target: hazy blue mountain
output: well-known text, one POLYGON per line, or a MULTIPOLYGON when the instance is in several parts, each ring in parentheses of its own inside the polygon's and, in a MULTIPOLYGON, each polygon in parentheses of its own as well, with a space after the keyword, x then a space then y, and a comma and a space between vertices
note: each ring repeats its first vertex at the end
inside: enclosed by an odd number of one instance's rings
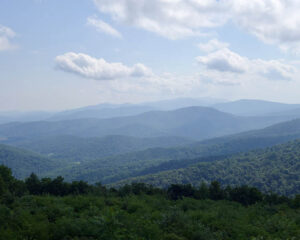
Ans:
MULTIPOLYGON (((300 108, 300 104, 287 104, 267 101, 259 100, 253 100, 243 99, 245 100, 241 100, 230 102, 216 104, 211 107, 213 107, 221 111, 241 116, 267 115, 273 113, 277 113, 281 112, 295 109, 300 108)), ((281 114, 276 114, 279 115, 281 114)))
POLYGON ((278 112, 274 112, 267 114, 270 116, 281 116, 288 117, 292 119, 300 118, 300 107, 295 109, 283 111, 278 112))
POLYGON ((100 137, 108 135, 124 135, 140 137, 177 136, 200 140, 230 134, 236 133, 248 130, 262 128, 284 120, 286 118, 276 117, 239 117, 210 108, 204 107, 189 107, 170 111, 152 111, 134 116, 105 119, 84 119, 60 121, 44 121, 25 123, 13 123, 0 125, 0 139, 6 139, 10 142, 28 138, 61 135, 71 135, 83 137, 100 137))
POLYGON ((38 111, 35 111, 31 112, 0 112, 0 124, 2 124, 12 122, 23 122, 38 121, 45 120, 52 116, 55 113, 48 112, 38 111))
POLYGON ((17 146, 42 154, 54 159, 61 159, 70 162, 82 162, 108 156, 142 150, 149 148, 160 147, 170 147, 191 144, 192 141, 179 137, 168 137, 146 138, 140 138, 116 135, 114 136, 108 136, 101 138, 84 138, 73 136, 52 136, 43 138, 39 138, 18 143, 17 146))
POLYGON ((117 105, 102 104, 95 106, 91 106, 83 108, 66 111, 61 112, 56 114, 47 120, 54 121, 67 120, 76 119, 93 118, 97 118, 101 119, 118 117, 135 115, 150 111, 155 110, 155 108, 149 106, 135 105, 123 104, 125 105, 117 105))
MULTIPOLYGON (((262 129, 254 130, 240 133, 232 135, 215 138, 202 141, 201 140, 201 144, 221 144, 219 143, 225 144, 233 141, 237 144, 245 140, 254 139, 261 139, 267 143, 267 139, 272 139, 280 142, 280 139, 284 141, 300 138, 300 119, 296 119, 292 120, 276 124, 270 126, 262 129)), ((193 144, 197 146, 198 142, 193 144)))
POLYGON ((111 183, 132 177, 158 173, 161 171, 173 170, 189 166, 196 163, 220 160, 221 157, 248 151, 255 149, 259 149, 283 143, 300 138, 300 120, 295 120, 275 125, 264 129, 242 133, 225 137, 212 139, 192 144, 186 147, 166 148, 153 148, 141 151, 133 152, 105 158, 102 158, 79 165, 72 166, 61 170, 52 172, 52 176, 59 175, 63 175, 69 180, 78 180, 82 179, 91 182, 111 183))
POLYGON ((58 162, 45 157, 36 153, 26 150, 6 145, 0 144, 0 164, 7 166, 12 169, 14 176, 18 178, 24 178, 29 176, 33 172, 39 175, 52 170, 60 167, 62 164, 58 162))
POLYGON ((146 102, 142 104, 144 105, 154 107, 155 109, 162 110, 172 110, 176 109, 189 107, 194 106, 210 106, 214 104, 225 102, 227 102, 227 101, 223 99, 207 98, 174 98, 176 99, 171 99, 158 101, 154 102, 146 102))
POLYGON ((137 104, 113 104, 105 103, 92 106, 88 106, 84 107, 60 112, 48 119, 52 121, 66 120, 88 118, 97 118, 101 119, 118 117, 135 115, 143 113, 150 111, 159 110, 172 110, 186 107, 195 106, 209 106, 216 103, 225 101, 220 99, 206 98, 201 98, 197 99, 189 98, 177 98, 175 99, 171 99, 159 101, 152 102, 148 102, 137 104))

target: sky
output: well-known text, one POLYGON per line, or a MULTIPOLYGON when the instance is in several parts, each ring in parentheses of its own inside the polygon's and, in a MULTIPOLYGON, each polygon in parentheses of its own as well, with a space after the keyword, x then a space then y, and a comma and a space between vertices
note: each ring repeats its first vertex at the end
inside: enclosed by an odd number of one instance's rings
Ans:
POLYGON ((174 98, 218 98, 231 100, 242 99, 260 99, 290 103, 300 103, 300 1, 295 0, 117 0, 0 0, 0 111, 23 110, 59 110, 97 104, 105 102, 120 103, 153 101, 174 98))

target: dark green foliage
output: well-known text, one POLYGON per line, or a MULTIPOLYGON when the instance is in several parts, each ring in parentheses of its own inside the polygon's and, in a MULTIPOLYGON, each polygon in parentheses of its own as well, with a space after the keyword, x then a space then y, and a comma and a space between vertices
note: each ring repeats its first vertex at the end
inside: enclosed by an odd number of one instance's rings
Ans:
MULTIPOLYGON (((30 190, 33 195, 27 195, 25 191, 21 196, 16 196, 8 190, 6 194, 0 194, 0 239, 6 240, 17 239, 56 240, 68 239, 97 240, 147 239, 160 240, 199 240, 203 239, 207 240, 274 239, 282 240, 297 239, 300 233, 299 223, 299 196, 292 199, 279 196, 274 194, 269 195, 262 194, 256 189, 245 186, 222 188, 218 182, 212 182, 208 187, 203 183, 199 188, 195 188, 190 185, 172 185, 166 190, 154 188, 143 183, 127 185, 119 189, 107 189, 100 184, 92 185, 76 183, 65 183, 61 177, 53 179, 40 179, 33 173, 25 182, 25 186, 30 190), (73 188, 80 192, 69 191, 73 188), (11 194, 9 202, 7 194, 11 194), (215 197, 218 201, 210 200, 215 197), (78 189, 86 189, 82 191, 78 189)), ((8 168, 0 166, 0 176, 6 188, 16 181, 8 168)))

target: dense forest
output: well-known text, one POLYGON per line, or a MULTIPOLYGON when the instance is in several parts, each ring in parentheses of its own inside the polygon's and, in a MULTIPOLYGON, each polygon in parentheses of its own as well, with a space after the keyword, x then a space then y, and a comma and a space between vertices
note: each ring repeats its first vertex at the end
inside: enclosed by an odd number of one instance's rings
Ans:
MULTIPOLYGON (((285 195, 299 194, 300 188, 300 140, 295 140, 285 144, 273 146, 265 149, 252 151, 227 157, 212 158, 206 160, 202 159, 194 159, 194 163, 187 167, 182 167, 184 164, 180 161, 171 161, 163 164, 155 168, 150 168, 144 171, 143 176, 124 181, 127 182, 143 182, 151 184, 155 186, 165 187, 172 183, 179 183, 181 184, 190 183, 194 185, 198 185, 202 182, 217 180, 226 185, 238 185, 245 184, 256 187, 265 192, 271 191, 285 195), (167 170, 154 174, 158 169, 174 169, 172 170, 167 170)), ((191 159, 189 162, 192 163, 191 159)))
POLYGON ((171 185, 165 189, 159 189, 143 183, 126 185, 118 189, 107 188, 100 184, 90 185, 82 181, 67 183, 61 176, 54 179, 47 178, 39 179, 35 174, 31 174, 25 181, 18 180, 13 177, 10 169, 4 166, 0 166, 0 239, 41 239, 45 240, 78 239, 136 239, 183 240, 198 239, 212 240, 269 239, 296 240, 300 233, 300 195, 290 198, 270 193, 265 195, 255 188, 246 186, 222 188, 219 183, 215 181, 208 185, 203 183, 197 188, 188 185, 171 185))

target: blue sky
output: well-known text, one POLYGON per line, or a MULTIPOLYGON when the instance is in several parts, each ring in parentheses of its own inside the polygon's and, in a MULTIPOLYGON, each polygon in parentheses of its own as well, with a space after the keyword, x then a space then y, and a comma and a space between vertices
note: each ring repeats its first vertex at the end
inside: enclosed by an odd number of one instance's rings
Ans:
POLYGON ((206 97, 232 99, 255 98, 294 103, 300 103, 299 63, 300 43, 300 18, 297 13, 300 9, 300 3, 295 0, 255 0, 251 1, 237 0, 152 0, 50 0, 1 0, 0 8, 0 110, 54 110, 70 108, 105 102, 139 102, 180 97, 206 97))

